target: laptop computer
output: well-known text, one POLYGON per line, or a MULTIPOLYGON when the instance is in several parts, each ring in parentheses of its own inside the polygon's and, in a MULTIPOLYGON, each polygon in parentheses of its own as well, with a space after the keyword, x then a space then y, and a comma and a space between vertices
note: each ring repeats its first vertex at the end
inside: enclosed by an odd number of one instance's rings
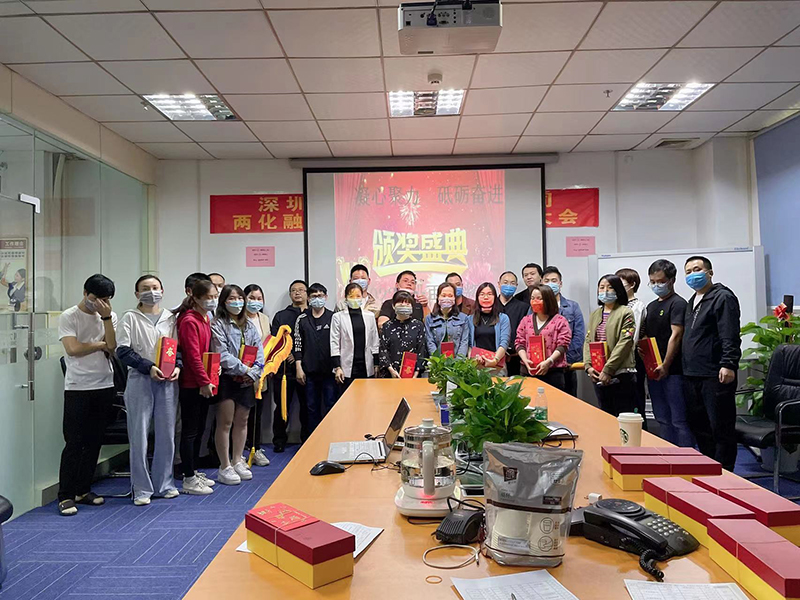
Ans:
POLYGON ((400 434, 410 411, 410 406, 404 397, 399 404, 382 439, 331 443, 329 447, 328 461, 332 461, 345 464, 352 463, 362 463, 385 462, 400 434))

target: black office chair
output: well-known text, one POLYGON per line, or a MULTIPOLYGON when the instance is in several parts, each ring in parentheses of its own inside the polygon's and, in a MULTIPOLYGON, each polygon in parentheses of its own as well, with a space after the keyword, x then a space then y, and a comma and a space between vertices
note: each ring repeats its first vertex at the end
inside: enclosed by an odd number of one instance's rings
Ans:
MULTIPOLYGON (((800 345, 781 345, 775 350, 770 363, 765 383, 763 399, 764 417, 738 416, 736 425, 737 441, 743 445, 762 449, 775 448, 775 463, 773 469, 773 490, 779 494, 780 478, 780 450, 783 444, 800 444, 800 345)), ((800 479, 784 476, 791 480, 800 482, 800 479)))
POLYGON ((0 495, 0 590, 7 575, 8 567, 5 554, 2 524, 6 522, 13 515, 13 505, 4 497, 0 495))

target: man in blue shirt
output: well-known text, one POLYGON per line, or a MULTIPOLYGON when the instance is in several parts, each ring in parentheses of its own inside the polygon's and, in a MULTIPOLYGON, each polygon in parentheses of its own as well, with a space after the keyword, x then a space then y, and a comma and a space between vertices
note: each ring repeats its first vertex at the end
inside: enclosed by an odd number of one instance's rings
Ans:
MULTIPOLYGON (((572 338, 567 351, 567 363, 571 364, 583 361, 583 346, 586 333, 583 315, 578 303, 566 298, 561 294, 562 276, 558 268, 554 266, 549 266, 544 269, 542 283, 549 286, 556 296, 560 314, 566 318, 572 332, 572 338)), ((575 371, 567 369, 565 373, 565 390, 568 394, 577 397, 577 376, 575 371)))

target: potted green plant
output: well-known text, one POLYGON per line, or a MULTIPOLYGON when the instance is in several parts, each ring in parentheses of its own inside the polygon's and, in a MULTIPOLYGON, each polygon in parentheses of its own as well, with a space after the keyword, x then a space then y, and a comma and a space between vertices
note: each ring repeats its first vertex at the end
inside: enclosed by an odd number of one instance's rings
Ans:
POLYGON ((427 359, 429 376, 428 377, 428 382, 436 385, 438 389, 435 398, 439 401, 444 400, 448 392, 448 382, 453 389, 459 381, 472 383, 476 379, 478 372, 477 363, 470 359, 445 356, 438 352, 427 359))

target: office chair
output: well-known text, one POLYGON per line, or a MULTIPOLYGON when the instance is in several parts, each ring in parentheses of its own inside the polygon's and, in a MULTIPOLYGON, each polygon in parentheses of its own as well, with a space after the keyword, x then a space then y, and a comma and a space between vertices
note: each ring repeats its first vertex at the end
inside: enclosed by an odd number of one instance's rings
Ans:
MULTIPOLYGON (((780 482, 780 450, 783 444, 800 444, 800 345, 791 345, 785 344, 777 347, 770 362, 764 388, 763 403, 764 417, 738 416, 736 424, 737 441, 743 445, 763 449, 775 447, 775 463, 773 469, 773 490, 779 494, 780 482)), ((787 479, 800 482, 800 478, 784 475, 787 479)))
POLYGON ((5 556, 5 552, 3 535, 2 524, 6 522, 13 515, 13 505, 4 497, 0 495, 0 589, 2 589, 2 585, 7 575, 8 567, 5 556))

